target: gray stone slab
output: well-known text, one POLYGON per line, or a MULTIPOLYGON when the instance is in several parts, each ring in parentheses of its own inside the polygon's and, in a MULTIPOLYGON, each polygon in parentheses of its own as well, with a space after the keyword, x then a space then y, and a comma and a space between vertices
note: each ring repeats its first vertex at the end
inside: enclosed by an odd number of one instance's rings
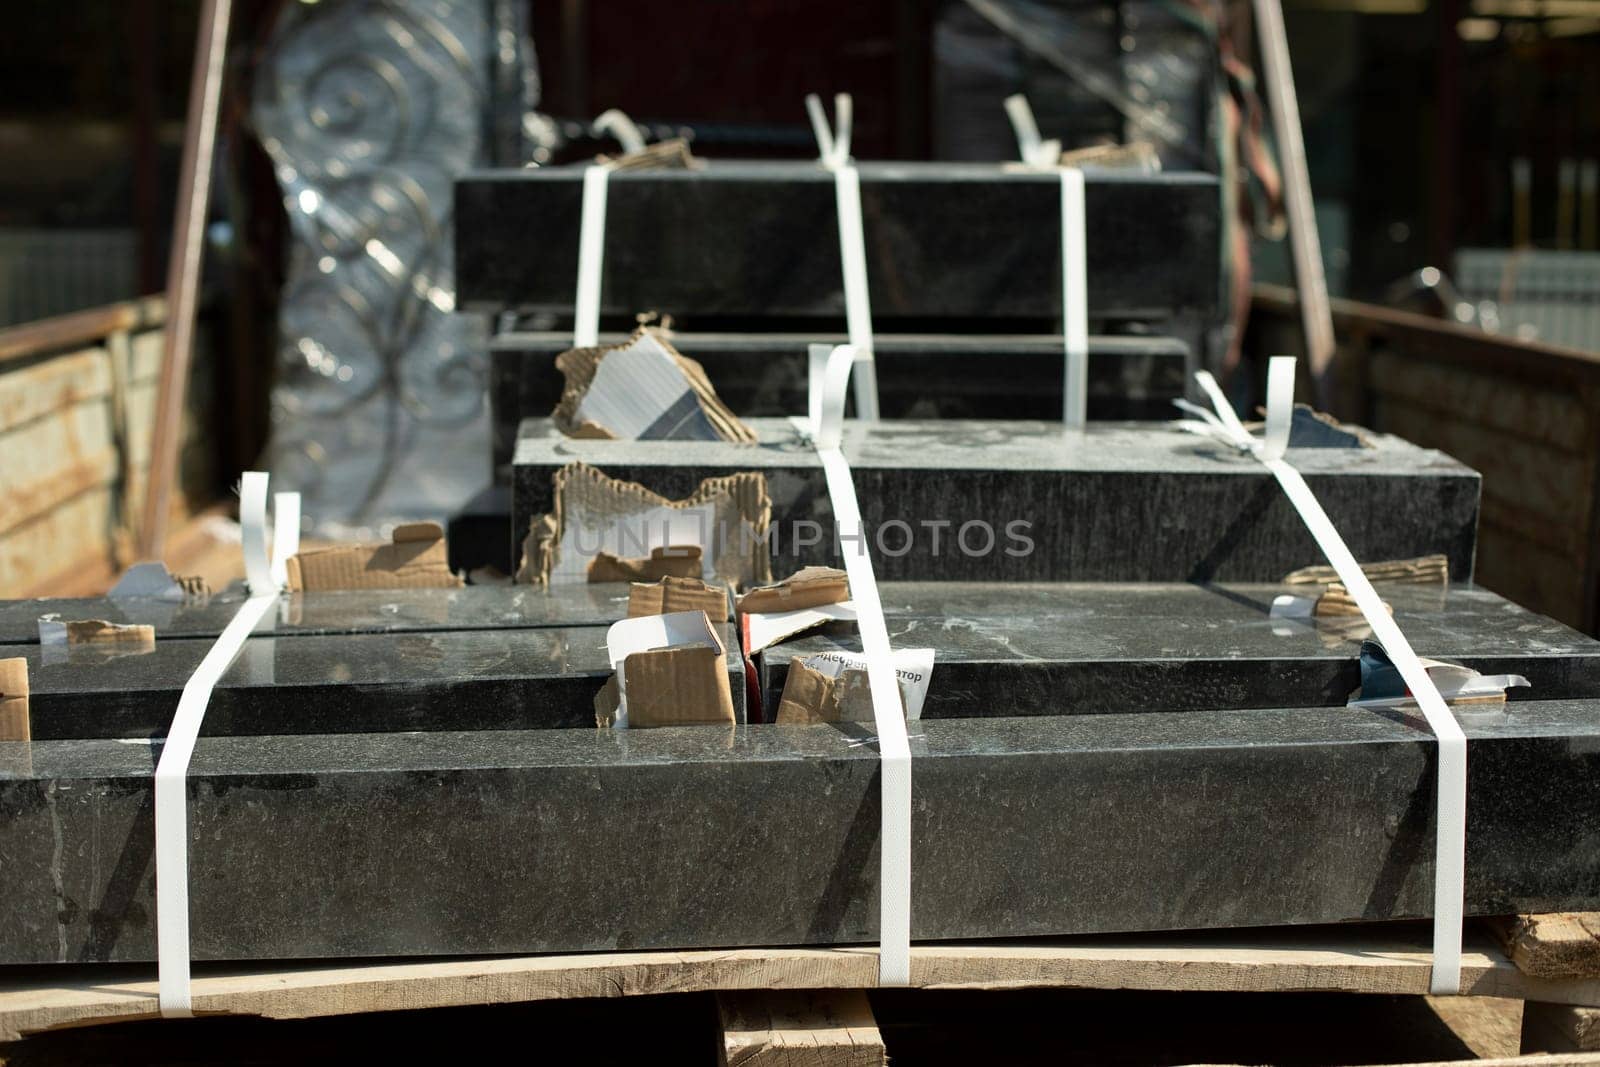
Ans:
MULTIPOLYGON (((250 734, 348 734, 370 731, 485 730, 490 731, 594 727, 593 698, 610 673, 605 626, 250 638, 213 692, 202 733, 207 736, 250 734)), ((128 656, 90 646, 67 649, 12 646, 29 661, 31 730, 35 739, 164 737, 185 683, 212 645, 206 640, 158 640, 151 651, 128 656)), ((736 651, 729 658, 730 687, 738 717, 745 715, 745 682, 737 635, 731 624, 720 624, 723 645, 736 651)))
MULTIPOLYGON (((1060 335, 878 335, 874 339, 881 415, 886 418, 1059 419, 1062 410, 1063 344, 1060 335)), ((812 343, 844 344, 844 334, 678 333, 673 340, 681 352, 701 362, 723 401, 740 417, 783 416, 806 411, 808 346, 812 343)), ((1184 396, 1190 361, 1189 347, 1176 338, 1131 336, 1089 338, 1087 413, 1090 419, 1165 419, 1173 416, 1172 398, 1184 396)), ((553 358, 572 347, 571 332, 510 332, 491 341, 489 391, 495 476, 505 478, 512 456, 521 419, 551 414, 565 384, 553 358)), ((619 343, 627 337, 620 334, 601 335, 601 344, 619 343)))
MULTIPOLYGON (((1079 581, 1270 581, 1324 558, 1273 477, 1253 458, 1165 423, 1095 423, 1070 433, 1058 423, 1020 421, 896 420, 868 423, 847 421, 842 448, 852 470, 864 520, 874 539, 873 565, 880 580, 1079 581)), ((552 509, 551 475, 566 463, 581 461, 671 498, 685 497, 706 477, 748 469, 765 472, 773 502, 772 569, 782 575, 805 563, 834 563, 831 504, 817 455, 786 419, 750 419, 761 443, 596 441, 565 438, 544 418, 523 424, 514 463, 512 531, 518 545, 531 517, 552 509)), ((1379 560, 1445 553, 1456 581, 1471 577, 1479 492, 1479 475, 1439 451, 1421 449, 1393 436, 1373 435, 1370 449, 1292 449, 1288 459, 1298 467, 1358 559, 1379 560)))
MULTIPOLYGON (((776 163, 717 161, 698 171, 625 171, 610 176, 600 312, 629 323, 637 312, 657 309, 688 325, 710 317, 781 317, 842 321, 844 314, 834 178, 813 162, 776 163)), ((1054 174, 1013 171, 993 163, 859 164, 867 269, 874 320, 1029 320, 1043 327, 1060 316, 1060 183, 1054 174)), ((1127 174, 1101 171, 1086 175, 1086 238, 1089 311, 1094 317, 1165 318, 1182 313, 1214 316, 1222 294, 1219 275, 1221 198, 1215 176, 1198 173, 1127 174)), ((457 180, 455 201, 457 298, 462 308, 570 313, 574 304, 582 167, 556 167, 475 172, 457 180)))
MULTIPOLYGON (((1271 585, 1059 584, 884 583, 879 586, 891 640, 898 647, 932 647, 938 653, 923 718, 1189 711, 1194 709, 1340 706, 1360 683, 1358 654, 1366 630, 1357 619, 1300 620, 1268 617, 1273 596, 1307 589, 1271 585)), ((1600 643, 1560 623, 1538 616, 1486 590, 1384 584, 1380 589, 1418 655, 1466 664, 1489 674, 1522 674, 1532 686, 1509 690, 1510 699, 1600 698, 1600 643)), ((761 653, 759 667, 766 708, 776 708, 792 658, 840 648, 860 650, 854 624, 833 625, 773 646, 761 653)))
MULTIPOLYGON (((589 626, 605 626, 627 616, 628 583, 604 583, 593 585, 565 585, 547 589, 524 586, 472 586, 453 589, 343 590, 284 594, 255 631, 279 637, 589 626)), ((0 601, 0 645, 38 643, 37 619, 52 613, 66 620, 101 619, 112 622, 154 625, 158 638, 217 638, 247 596, 236 586, 202 601, 180 604, 145 598, 58 598, 0 601)))
MULTIPOLYGON (((642 731, 555 731, 206 738, 197 745, 189 788, 191 903, 195 955, 201 959, 406 956, 864 942, 877 937, 878 760, 854 728, 753 726, 642 731)), ((1435 746, 1419 724, 1397 715, 1317 709, 926 721, 914 736, 912 932, 916 939, 971 939, 1416 918, 1431 912, 1435 746)), ((150 960, 153 956, 152 746, 102 741, 0 744, 0 961, 150 960)), ((1466 909, 1470 915, 1600 908, 1600 703, 1527 701, 1470 722, 1466 909)))

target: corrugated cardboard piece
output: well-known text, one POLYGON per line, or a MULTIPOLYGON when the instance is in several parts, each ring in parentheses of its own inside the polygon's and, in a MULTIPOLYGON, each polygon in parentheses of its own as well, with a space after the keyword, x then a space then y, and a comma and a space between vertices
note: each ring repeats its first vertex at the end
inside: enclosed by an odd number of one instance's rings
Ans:
MULTIPOLYGON (((873 722, 872 700, 864 656, 859 653, 837 651, 792 658, 774 721, 778 725, 844 722, 873 722)), ((903 712, 909 720, 919 719, 931 679, 935 656, 934 649, 894 649, 893 659, 903 712)))
MULTIPOLYGON (((1383 581, 1444 585, 1448 583, 1448 559, 1443 553, 1416 558, 1360 564, 1362 572, 1374 583, 1383 581)), ((1315 584, 1330 585, 1339 581, 1336 571, 1329 565, 1315 565, 1296 570, 1284 577, 1283 584, 1315 584)))
POLYGON ((754 589, 742 595, 737 602, 739 613, 764 613, 785 612, 844 602, 850 598, 846 573, 834 568, 819 566, 807 566, 780 582, 754 589))
POLYGON ((292 591, 455 587, 463 584, 449 569, 444 531, 437 523, 425 522, 396 526, 391 544, 339 545, 300 552, 287 561, 288 588, 292 591))
POLYGON ((725 621, 728 616, 728 591, 724 588, 719 588, 695 578, 667 576, 652 584, 635 583, 631 586, 628 617, 670 614, 697 610, 704 611, 711 621, 725 621))
POLYGON ((620 557, 604 551, 598 553, 589 563, 587 573, 588 583, 629 582, 647 582, 668 577, 698 580, 703 571, 703 551, 698 545, 655 547, 647 557, 620 557))
POLYGON ((613 625, 607 634, 608 653, 617 672, 595 698, 596 724, 621 728, 730 724, 735 722, 725 651, 704 611, 693 611, 627 619, 613 625))
POLYGON ((763 473, 745 472, 705 479, 691 496, 672 502, 634 482, 613 479, 596 469, 575 461, 552 474, 554 511, 531 520, 516 581, 530 583, 588 581, 589 564, 601 551, 623 558, 659 547, 697 545, 703 550, 701 571, 695 577, 740 586, 771 580, 767 535, 772 507, 763 473))
POLYGON ((120 624, 98 619, 63 621, 56 613, 38 618, 39 641, 42 646, 96 646, 136 652, 154 648, 156 633, 153 624, 120 624))
MULTIPOLYGON (((622 436, 639 439, 669 436, 700 436, 732 442, 754 443, 758 436, 720 401, 701 364, 680 354, 671 344, 664 329, 641 325, 627 340, 615 345, 572 349, 557 356, 555 362, 565 379, 562 396, 551 416, 557 428, 570 437, 612 439, 622 436), (680 381, 668 365, 661 380, 671 379, 672 396, 677 396, 687 387, 686 403, 706 419, 701 430, 709 429, 709 434, 677 434, 633 432, 621 433, 617 425, 606 425, 584 417, 579 412, 606 358, 613 353, 652 353, 650 365, 653 369, 663 354, 682 376, 680 381)), ((668 402, 669 396, 640 398, 647 407, 650 401, 668 402)), ((625 383, 611 382, 613 388, 626 388, 625 383)))
POLYGON ((27 741, 31 739, 31 730, 29 712, 29 692, 27 659, 22 658, 0 659, 0 741, 27 741))

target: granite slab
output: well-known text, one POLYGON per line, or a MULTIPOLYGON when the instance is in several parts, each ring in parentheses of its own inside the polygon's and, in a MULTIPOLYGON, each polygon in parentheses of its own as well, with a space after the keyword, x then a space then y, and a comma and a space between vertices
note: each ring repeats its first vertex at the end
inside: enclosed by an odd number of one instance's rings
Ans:
MULTIPOLYGON (((346 734, 383 731, 474 730, 490 731, 594 727, 593 698, 611 673, 604 626, 504 630, 472 630, 250 638, 214 690, 202 732, 206 737, 251 734, 346 734)), ((119 654, 93 645, 68 649, 14 645, 29 663, 31 728, 34 739, 161 737, 166 733, 186 681, 212 645, 206 640, 159 640, 144 654, 119 654)), ((742 656, 729 656, 730 685, 737 717, 744 717, 745 687, 742 656)), ((719 631, 726 648, 738 649, 736 630, 724 622, 719 631)))
MULTIPOLYGON (((443 631, 534 629, 555 627, 606 626, 627 616, 628 583, 605 583, 540 589, 527 586, 467 586, 453 589, 345 590, 285 593, 255 631, 284 637, 344 634, 416 633, 443 631)), ((0 601, 0 645, 38 644, 37 619, 53 613, 66 620, 103 619, 110 622, 149 624, 156 628, 158 640, 217 637, 247 597, 237 585, 202 601, 175 603, 149 598, 52 598, 0 601)))
MULTIPOLYGON (((1060 335, 879 335, 874 338, 881 415, 886 418, 941 418, 1060 419, 1063 393, 1063 343, 1060 335)), ((727 334, 678 332, 673 339, 680 352, 701 362, 722 400, 740 417, 792 415, 806 411, 808 348, 811 343, 844 344, 844 334, 735 333, 727 334)), ((1159 420, 1173 417, 1172 399, 1183 396, 1190 367, 1190 348, 1176 337, 1098 336, 1089 338, 1087 413, 1090 419, 1159 420)), ((565 384, 553 358, 572 347, 571 332, 507 332, 491 340, 489 392, 495 477, 506 478, 522 418, 551 414, 565 384)), ((601 344, 621 343, 627 334, 601 335, 601 344)))
MULTIPOLYGON (((1190 711, 1194 709, 1340 706, 1361 683, 1357 656, 1368 631, 1359 618, 1287 619, 1268 616, 1275 595, 1306 594, 1307 588, 1270 585, 1075 584, 882 583, 880 591, 891 640, 898 647, 932 647, 938 653, 923 718, 1190 711)), ((1385 583, 1379 589, 1418 655, 1466 664, 1487 674, 1521 674, 1532 686, 1508 690, 1509 699, 1600 698, 1600 642, 1477 587, 1441 588, 1385 583)), ((861 649, 853 624, 834 625, 775 645, 761 653, 759 667, 765 707, 776 708, 792 658, 837 649, 861 649)))
MULTIPOLYGON (((600 313, 622 324, 641 311, 657 309, 696 329, 704 319, 753 316, 842 321, 844 308, 833 175, 814 163, 716 161, 699 171, 624 171, 610 176, 600 313)), ((995 163, 859 163, 867 269, 874 320, 1030 320, 1044 327, 1060 316, 1060 192, 1055 174, 1014 171, 995 163)), ((1164 319, 1180 313, 1216 314, 1220 301, 1220 204, 1217 178, 1199 173, 1120 174, 1102 171, 1086 175, 1086 237, 1089 311, 1096 318, 1164 319)), ((455 186, 455 258, 458 304, 465 309, 571 313, 574 300, 583 167, 473 171, 455 186)))
MULTIPOLYGON (((753 726, 642 731, 534 731, 202 738, 191 765, 189 827, 193 948, 200 960, 458 955, 869 942, 877 936, 878 756, 854 728, 753 726)), ((1395 714, 1317 709, 925 721, 913 737, 912 935, 917 939, 974 939, 1402 919, 1431 913, 1435 746, 1421 725, 1395 714)), ((98 740, 0 745, 0 961, 15 964, 153 959, 152 746, 98 740)), ((1469 740, 1466 912, 1476 915, 1600 908, 1600 703, 1530 700, 1464 724, 1469 740)))
MULTIPOLYGON (((1254 458, 1166 423, 1092 423, 1079 432, 1049 422, 961 420, 846 421, 843 445, 872 542, 874 568, 880 580, 1055 581, 1272 581, 1324 558, 1274 478, 1254 458)), ((513 470, 513 539, 519 545, 532 517, 552 510, 551 474, 576 460, 674 499, 689 495, 703 478, 747 469, 766 473, 775 531, 767 549, 780 576, 808 563, 835 563, 831 507, 817 455, 787 419, 752 419, 760 443, 581 440, 563 437, 547 419, 528 419, 521 428, 513 470)), ((1371 435, 1374 448, 1290 450, 1290 455, 1358 559, 1379 560, 1444 553, 1455 581, 1471 578, 1480 476, 1452 458, 1387 435, 1371 435)))

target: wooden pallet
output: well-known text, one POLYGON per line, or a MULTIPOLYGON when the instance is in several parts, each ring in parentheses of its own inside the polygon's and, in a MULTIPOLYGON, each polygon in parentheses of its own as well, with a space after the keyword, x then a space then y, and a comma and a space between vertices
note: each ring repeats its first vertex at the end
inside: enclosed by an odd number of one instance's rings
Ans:
MULTIPOLYGON (((197 966, 193 999, 197 1014, 237 1014, 287 1019, 395 1010, 705 991, 870 989, 876 985, 878 958, 872 947, 625 953, 370 963, 320 963, 247 970, 197 966)), ((977 944, 923 944, 912 950, 912 986, 931 989, 1009 989, 1054 988, 1259 992, 1314 991, 1426 995, 1431 971, 1426 926, 1382 925, 977 944)), ((0 1041, 55 1028, 151 1018, 159 1014, 153 967, 34 968, 0 974, 0 1041)), ((1489 929, 1469 926, 1463 957, 1463 994, 1600 1008, 1600 974, 1542 978, 1520 969, 1489 929)))

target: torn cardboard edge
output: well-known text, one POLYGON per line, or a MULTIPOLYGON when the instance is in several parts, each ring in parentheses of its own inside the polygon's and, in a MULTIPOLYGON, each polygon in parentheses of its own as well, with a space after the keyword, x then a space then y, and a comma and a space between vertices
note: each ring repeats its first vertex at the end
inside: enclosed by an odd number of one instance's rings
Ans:
POLYGON ((596 155, 595 161, 614 170, 680 169, 703 170, 705 163, 693 155, 688 140, 682 137, 675 137, 655 142, 633 152, 626 152, 614 155, 596 155))
POLYGON ((696 577, 683 577, 667 575, 650 584, 635 582, 630 587, 628 616, 632 618, 645 616, 672 614, 696 610, 703 611, 712 622, 723 622, 731 617, 730 590, 707 583, 696 577))
MULTIPOLYGON (((874 717, 865 654, 845 651, 829 651, 791 659, 783 690, 773 720, 778 725, 799 725, 842 722, 874 722, 874 717)), ((911 722, 920 719, 934 666, 935 650, 927 648, 893 650, 892 656, 903 714, 911 722)))
POLYGON ((755 588, 740 596, 737 604, 739 613, 771 613, 788 612, 844 602, 850 598, 847 576, 843 570, 822 566, 806 566, 780 582, 755 588))
POLYGON ((38 618, 38 633, 41 646, 70 647, 91 645, 114 646, 133 649, 154 647, 156 636, 155 626, 147 624, 121 624, 99 619, 77 620, 63 620, 54 614, 38 618))
POLYGON ((339 545, 302 551, 287 560, 287 589, 293 592, 342 590, 459 587, 464 583, 450 571, 444 531, 436 522, 401 524, 395 528, 390 543, 339 545))
POLYGON ((24 657, 0 659, 0 741, 31 741, 31 726, 29 704, 28 662, 24 657))
POLYGON ((151 599, 175 603, 181 603, 209 599, 213 592, 202 576, 174 576, 161 561, 136 563, 127 569, 107 594, 107 598, 113 601, 135 599, 151 599))
POLYGON ((621 557, 605 551, 598 552, 587 565, 587 580, 589 584, 624 582, 652 582, 666 578, 691 579, 698 581, 704 566, 702 549, 697 544, 655 547, 647 557, 621 557))
POLYGON ((720 440, 737 443, 756 443, 758 435, 721 401, 701 364, 679 352, 670 342, 668 330, 641 324, 625 341, 611 345, 575 348, 555 356, 555 365, 565 378, 562 394, 552 414, 552 421, 558 430, 570 437, 588 439, 615 439, 617 435, 612 428, 579 417, 579 409, 594 382, 601 365, 609 354, 629 349, 647 339, 665 352, 682 374, 702 413, 720 440))
MULTIPOLYGON (((1441 553, 1413 558, 1360 564, 1360 569, 1370 581, 1446 585, 1449 579, 1448 557, 1441 553)), ((1284 576, 1282 585, 1317 584, 1331 586, 1340 582, 1334 567, 1326 565, 1313 565, 1296 570, 1284 576)))
POLYGON ((689 725, 733 725, 736 721, 728 675, 726 652, 705 612, 697 610, 625 619, 613 624, 607 631, 608 654, 615 673, 596 696, 594 701, 597 726, 628 729, 689 725))
MULTIPOLYGON (((1360 607, 1344 586, 1338 582, 1331 582, 1319 596, 1302 596, 1283 594, 1274 597, 1269 613, 1270 617, 1345 621, 1363 617, 1360 607)), ((1392 616, 1395 609, 1386 601, 1380 601, 1386 612, 1392 616)))
MULTIPOLYGON (((1470 705, 1501 705, 1505 703, 1507 688, 1527 687, 1531 684, 1524 676, 1511 674, 1485 675, 1465 665, 1419 657, 1419 661, 1448 706, 1470 705)), ((1363 642, 1360 654, 1361 686, 1351 694, 1346 706, 1382 709, 1418 709, 1419 705, 1381 643, 1369 639, 1363 642)))
MULTIPOLYGON (((563 580, 577 580, 576 573, 588 574, 588 562, 607 548, 605 542, 645 545, 648 540, 651 513, 670 516, 708 509, 721 517, 710 530, 701 522, 697 530, 703 555, 700 577, 742 586, 771 580, 767 542, 771 508, 765 475, 751 471, 707 478, 689 496, 674 502, 635 483, 612 478, 581 462, 574 462, 552 473, 553 512, 533 518, 522 544, 522 561, 516 576, 517 582, 546 585, 561 566, 568 572, 563 580), (593 543, 593 551, 585 557, 563 562, 561 546, 570 535, 579 549, 593 543)), ((663 538, 678 547, 686 542, 680 537, 663 538)))

